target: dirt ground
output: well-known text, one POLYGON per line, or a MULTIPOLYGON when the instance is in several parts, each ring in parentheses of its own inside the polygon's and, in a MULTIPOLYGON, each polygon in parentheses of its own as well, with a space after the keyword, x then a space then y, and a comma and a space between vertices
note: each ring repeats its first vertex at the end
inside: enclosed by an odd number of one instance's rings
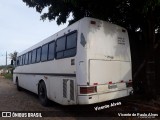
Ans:
POLYGON ((29 120, 55 120, 64 120, 62 119, 69 120, 95 120, 99 119, 101 120, 105 119, 112 120, 126 119, 133 120, 138 119, 135 117, 131 118, 121 117, 111 117, 109 113, 109 111, 112 111, 112 113, 117 110, 121 110, 122 112, 127 109, 136 109, 130 106, 123 107, 123 103, 126 104, 123 102, 119 101, 121 106, 112 107, 111 109, 106 107, 104 110, 100 110, 96 111, 95 109, 97 106, 101 106, 100 107, 111 103, 108 102, 100 104, 91 105, 81 106, 64 106, 57 104, 53 102, 49 107, 43 107, 40 103, 38 99, 38 96, 32 93, 25 90, 19 92, 16 88, 16 85, 13 84, 12 80, 8 80, 3 78, 0 76, 0 114, 5 111, 17 112, 38 112, 51 115, 53 117, 34 118, 4 118, 0 117, 0 120, 4 120, 8 119, 13 120, 22 120, 20 119, 29 120), (89 113, 94 116, 93 117, 89 117, 81 116, 81 112, 89 113), (95 116, 99 114, 99 113, 103 115, 101 116, 103 117, 97 116, 99 117, 95 116), (105 116, 104 118, 103 116, 104 114, 105 116), (95 112, 90 112, 93 111, 95 112), (78 113, 78 117, 77 115, 78 113), (108 118, 107 116, 108 114, 108 118))
MULTIPOLYGON (((21 111, 19 112, 26 111, 35 111, 33 112, 42 111, 49 111, 54 112, 52 111, 57 111, 57 108, 55 108, 51 105, 50 107, 44 107, 39 103, 38 96, 34 94, 27 91, 17 91, 16 87, 11 80, 3 79, 3 77, 0 77, 0 110, 1 112, 6 111, 16 111, 14 112, 21 111)), ((71 117, 56 117, 52 118, 47 117, 43 118, 32 118, 33 119, 41 120, 42 119, 49 120, 53 119, 60 120, 64 119, 75 120, 75 118, 71 117)), ((14 119, 18 120, 23 119, 21 118, 10 118, 10 119, 14 120, 14 119)), ((5 119, 9 119, 9 118, 0 118, 0 120, 5 119)), ((31 120, 31 118, 27 118, 23 118, 24 119, 28 119, 31 120)))

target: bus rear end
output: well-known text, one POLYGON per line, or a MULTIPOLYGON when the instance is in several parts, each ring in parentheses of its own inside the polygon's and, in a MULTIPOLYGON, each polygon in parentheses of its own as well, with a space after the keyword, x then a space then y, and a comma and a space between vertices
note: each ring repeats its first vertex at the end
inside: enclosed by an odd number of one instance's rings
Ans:
POLYGON ((80 74, 85 72, 86 70, 86 74, 81 74, 87 77, 80 77, 82 78, 79 83, 78 88, 78 104, 90 104, 102 102, 127 96, 133 93, 132 82, 131 58, 129 42, 127 30, 119 26, 95 19, 86 18, 84 24, 87 30, 86 29, 85 33, 82 32, 84 38, 86 42, 86 47, 84 47, 86 54, 85 53, 86 57, 84 64, 87 66, 83 66, 84 70, 81 68, 80 74))

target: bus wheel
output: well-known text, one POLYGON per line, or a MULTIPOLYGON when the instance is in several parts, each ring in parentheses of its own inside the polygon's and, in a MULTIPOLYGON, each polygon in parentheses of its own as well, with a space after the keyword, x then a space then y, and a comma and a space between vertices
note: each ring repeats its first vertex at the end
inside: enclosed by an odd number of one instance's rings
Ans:
POLYGON ((19 91, 23 90, 22 89, 19 85, 19 82, 17 78, 16 80, 16 84, 18 92, 19 91))
POLYGON ((40 82, 38 86, 38 94, 40 102, 43 106, 48 106, 49 102, 49 100, 47 96, 47 92, 45 83, 44 82, 40 82))

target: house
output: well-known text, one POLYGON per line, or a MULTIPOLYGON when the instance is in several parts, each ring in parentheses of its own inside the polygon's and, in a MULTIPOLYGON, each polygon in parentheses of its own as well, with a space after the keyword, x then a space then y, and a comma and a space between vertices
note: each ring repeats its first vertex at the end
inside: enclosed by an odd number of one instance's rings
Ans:
POLYGON ((1 69, 0 70, 0 76, 1 74, 10 73, 10 70, 3 68, 1 69))

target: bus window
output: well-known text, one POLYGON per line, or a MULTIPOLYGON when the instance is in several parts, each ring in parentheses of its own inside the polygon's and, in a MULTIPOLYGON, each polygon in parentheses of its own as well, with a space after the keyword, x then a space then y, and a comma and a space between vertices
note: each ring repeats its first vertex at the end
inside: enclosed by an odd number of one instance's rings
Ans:
POLYGON ((40 62, 41 58, 41 47, 39 48, 37 48, 37 53, 36 62, 40 62))
POLYGON ((41 57, 41 61, 46 61, 47 60, 48 52, 48 44, 46 44, 42 46, 42 52, 41 57))
POLYGON ((50 60, 54 59, 55 54, 54 56, 55 52, 55 42, 51 42, 50 44, 49 42, 49 49, 48 56, 48 60, 50 60))
POLYGON ((64 57, 70 57, 75 56, 76 52, 76 48, 72 48, 74 49, 65 50, 64 53, 64 57))
POLYGON ((20 64, 20 58, 19 56, 16 60, 16 66, 19 66, 20 64))
POLYGON ((26 53, 25 58, 25 65, 28 64, 28 53, 26 53))
POLYGON ((77 42, 76 37, 77 39, 76 34, 77 36, 76 32, 67 36, 66 49, 64 53, 64 57, 71 57, 75 55, 76 53, 76 46, 77 42))
POLYGON ((28 58, 29 56, 28 60, 28 64, 32 64, 31 63, 32 58, 31 60, 32 57, 32 52, 29 52, 29 54, 28 58))
POLYGON ((65 49, 66 37, 67 36, 63 36, 63 37, 57 39, 56 44, 57 45, 56 48, 56 58, 58 59, 63 58, 63 54, 65 49))
POLYGON ((62 37, 58 39, 57 38, 56 45, 57 43, 56 52, 64 51, 65 50, 66 36, 64 36, 62 37))
POLYGON ((57 52, 56 57, 58 59, 63 58, 63 51, 61 52, 57 52))
POLYGON ((25 63, 25 53, 23 56, 23 60, 22 65, 26 64, 25 63))
POLYGON ((23 57, 21 55, 20 57, 20 65, 22 65, 23 61, 23 57))
POLYGON ((74 33, 67 36, 67 47, 66 45, 67 49, 75 48, 77 43, 76 37, 77 37, 76 33, 74 33))
POLYGON ((35 63, 36 61, 36 49, 32 51, 32 63, 35 63))

